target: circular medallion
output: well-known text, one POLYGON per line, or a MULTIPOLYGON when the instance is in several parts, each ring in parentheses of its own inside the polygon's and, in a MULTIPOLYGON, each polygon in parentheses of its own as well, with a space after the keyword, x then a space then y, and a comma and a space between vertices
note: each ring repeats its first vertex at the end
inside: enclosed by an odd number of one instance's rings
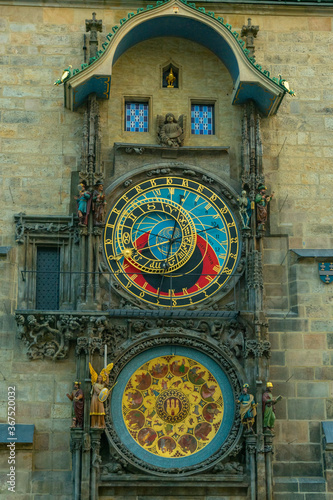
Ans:
POLYGON ((224 412, 224 402, 221 388, 218 382, 209 369, 199 362, 187 356, 167 355, 154 358, 142 364, 131 376, 127 382, 122 400, 122 410, 124 423, 133 440, 140 446, 151 453, 160 456, 175 458, 185 457, 196 453, 206 447, 216 436, 222 423, 224 412))
POLYGON ((116 202, 107 217, 104 238, 104 251, 109 268, 114 277, 128 293, 150 304, 168 308, 175 307, 179 308, 193 305, 202 302, 224 288, 234 273, 240 256, 240 242, 239 231, 236 220, 228 206, 219 195, 210 188, 194 180, 173 176, 169 176, 146 180, 131 187, 116 202))
POLYGON ((162 392, 158 397, 156 401, 156 411, 159 417, 165 422, 174 424, 183 421, 187 416, 189 412, 190 408, 190 404, 188 399, 186 395, 182 392, 178 390, 174 389, 169 389, 162 392))

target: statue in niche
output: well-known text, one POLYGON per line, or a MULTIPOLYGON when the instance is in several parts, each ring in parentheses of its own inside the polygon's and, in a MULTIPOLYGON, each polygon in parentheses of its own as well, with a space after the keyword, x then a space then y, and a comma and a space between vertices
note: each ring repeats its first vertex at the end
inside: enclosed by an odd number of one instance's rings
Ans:
POLYGON ((240 405, 240 411, 241 421, 244 427, 246 427, 247 431, 253 431, 253 427, 256 415, 257 414, 256 409, 257 405, 254 400, 254 396, 248 393, 249 388, 249 384, 245 383, 243 386, 242 392, 238 398, 237 403, 241 404, 240 405))
POLYGON ((249 224, 252 213, 251 204, 251 202, 245 190, 242 190, 241 195, 241 197, 237 199, 237 200, 239 204, 239 212, 242 222, 243 229, 250 229, 249 224))
POLYGON ((84 405, 84 395, 82 389, 80 388, 81 382, 75 381, 74 383, 74 387, 71 393, 66 395, 73 403, 73 407, 74 415, 72 424, 71 428, 83 428, 84 405))
POLYGON ((89 364, 91 379, 92 386, 91 393, 91 402, 90 407, 91 427, 94 428, 105 428, 105 416, 104 401, 107 399, 109 392, 106 388, 109 382, 109 374, 113 367, 113 363, 111 363, 101 371, 99 376, 92 366, 90 362, 89 364))
POLYGON ((174 83, 176 79, 175 74, 174 76, 172 67, 170 67, 170 71, 168 76, 166 78, 167 84, 168 82, 167 88, 174 88, 174 83))
POLYGON ((90 211, 91 203, 91 193, 87 189, 87 185, 83 182, 78 185, 79 195, 75 197, 77 205, 77 211, 79 219, 79 226, 87 226, 88 222, 88 216, 90 211))
POLYGON ((257 209, 257 225, 258 229, 265 230, 265 224, 268 218, 268 204, 274 196, 274 192, 270 195, 266 194, 267 189, 265 185, 262 184, 258 186, 258 193, 256 194, 255 201, 257 209))
POLYGON ((177 121, 175 117, 172 113, 168 113, 164 116, 159 114, 157 118, 158 125, 157 130, 158 136, 158 140, 161 145, 169 147, 176 148, 183 146, 185 135, 185 115, 180 115, 177 121))
POLYGON ((280 395, 275 398, 274 399, 272 393, 273 385, 271 382, 267 382, 266 386, 266 390, 263 394, 262 398, 263 408, 263 423, 264 431, 268 430, 271 431, 273 430, 275 423, 275 404, 283 398, 280 395))
POLYGON ((103 187, 104 187, 102 182, 97 182, 94 188, 92 200, 92 205, 94 224, 96 226, 103 225, 104 218, 106 211, 106 205, 105 196, 103 192, 103 187))

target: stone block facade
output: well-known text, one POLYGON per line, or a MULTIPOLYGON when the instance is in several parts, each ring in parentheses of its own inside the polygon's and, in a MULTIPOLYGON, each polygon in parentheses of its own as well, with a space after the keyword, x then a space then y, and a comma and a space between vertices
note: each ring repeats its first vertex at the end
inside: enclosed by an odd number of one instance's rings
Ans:
MULTIPOLYGON (((256 61, 276 77, 281 74, 296 92, 296 97, 285 96, 276 115, 261 120, 263 148, 263 168, 268 189, 275 194, 270 204, 269 227, 263 239, 263 267, 264 305, 272 351, 267 378, 273 382, 274 395, 281 394, 284 398, 276 405, 275 452, 273 460, 275 499, 325 500, 333 497, 333 474, 329 457, 323 458, 321 421, 333 420, 333 300, 332 285, 323 283, 319 278, 318 263, 333 261, 332 213, 333 169, 333 95, 332 86, 333 14, 332 5, 292 5, 224 2, 214 5, 215 15, 221 15, 239 33, 249 17, 260 29, 255 41, 256 61), (331 251, 328 257, 299 257, 292 251, 299 249, 331 251)), ((72 499, 70 435, 71 406, 66 397, 75 376, 74 348, 70 350, 68 358, 57 362, 27 359, 25 345, 16 335, 15 310, 20 308, 17 298, 22 282, 23 249, 15 240, 14 214, 65 216, 71 215, 73 192, 72 179, 80 168, 84 106, 73 112, 65 108, 63 88, 52 84, 69 65, 79 68, 83 60, 82 46, 86 20, 95 10, 97 19, 103 19, 103 32, 98 34, 100 45, 113 26, 138 5, 131 2, 79 2, 78 7, 68 2, 30 2, 26 5, 0 0, 0 163, 2 195, 0 246, 11 249, 0 255, 0 376, 0 421, 7 421, 7 384, 16 386, 16 422, 35 425, 35 439, 32 448, 17 444, 17 478, 15 498, 19 500, 72 499)), ((230 148, 219 158, 205 158, 203 167, 206 171, 223 178, 229 177, 240 193, 242 106, 232 106, 233 81, 224 64, 204 46, 182 38, 156 37, 131 47, 115 64, 112 75, 110 100, 100 102, 101 130, 101 160, 109 183, 132 170, 132 157, 114 164, 114 143, 156 144, 157 116, 170 112, 187 115, 186 146, 230 148), (190 135, 190 104, 201 100, 215 104, 215 133, 212 137, 190 135), (124 131, 124 101, 136 98, 150 102, 149 131, 141 134, 124 131), (180 89, 161 88, 161 70, 170 61, 174 61, 181 74, 180 89)), ((1 444, 1 469, 0 496, 8 498, 6 481, 8 453, 1 444)), ((215 496, 204 490, 190 494, 184 491, 184 499, 205 500, 231 498, 228 492, 215 496)), ((119 500, 146 499, 139 487, 135 495, 117 490, 113 498, 119 500)), ((152 160, 146 151, 141 162, 147 165, 152 160)), ((174 498, 169 491, 154 500, 174 498)), ((187 157, 187 164, 195 165, 196 158, 187 157)), ((231 496, 235 500, 244 496, 231 496)))

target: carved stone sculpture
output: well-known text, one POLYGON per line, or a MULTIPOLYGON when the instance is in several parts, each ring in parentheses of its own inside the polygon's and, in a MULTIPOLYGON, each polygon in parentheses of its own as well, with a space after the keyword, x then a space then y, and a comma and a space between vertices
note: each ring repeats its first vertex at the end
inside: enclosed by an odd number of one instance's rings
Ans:
POLYGON ((97 373, 89 362, 89 368, 90 368, 92 388, 91 393, 90 415, 91 417, 91 428, 105 428, 105 412, 104 405, 100 397, 101 391, 108 385, 109 381, 109 373, 113 367, 113 363, 109 364, 106 368, 104 368, 98 376, 97 373))
POLYGON ((175 117, 172 113, 168 113, 164 116, 160 115, 157 116, 158 125, 157 131, 158 135, 158 140, 161 145, 169 147, 177 148, 183 146, 185 135, 185 116, 181 115, 177 121, 175 117))
POLYGON ((81 382, 75 381, 73 390, 71 394, 65 394, 73 403, 73 407, 74 415, 72 427, 83 428, 84 406, 84 395, 82 390, 80 387, 81 382))
POLYGON ((247 431, 253 431, 253 427, 255 419, 256 413, 256 407, 257 405, 254 400, 254 396, 248 393, 249 386, 247 383, 243 385, 242 393, 239 396, 237 401, 240 405, 240 411, 241 421, 244 427, 246 427, 247 431))

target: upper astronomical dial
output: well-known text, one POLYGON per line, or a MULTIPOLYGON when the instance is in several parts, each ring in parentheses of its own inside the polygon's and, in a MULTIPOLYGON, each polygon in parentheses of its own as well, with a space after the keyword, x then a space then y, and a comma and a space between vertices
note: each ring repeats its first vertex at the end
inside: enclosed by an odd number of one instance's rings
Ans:
POLYGON ((224 286, 234 272, 240 253, 239 233, 236 221, 225 202, 211 189, 193 180, 172 176, 168 176, 144 181, 130 188, 114 205, 107 217, 104 239, 104 250, 110 270, 121 284, 132 294, 151 304, 167 307, 184 307, 201 302, 217 292, 224 286))

